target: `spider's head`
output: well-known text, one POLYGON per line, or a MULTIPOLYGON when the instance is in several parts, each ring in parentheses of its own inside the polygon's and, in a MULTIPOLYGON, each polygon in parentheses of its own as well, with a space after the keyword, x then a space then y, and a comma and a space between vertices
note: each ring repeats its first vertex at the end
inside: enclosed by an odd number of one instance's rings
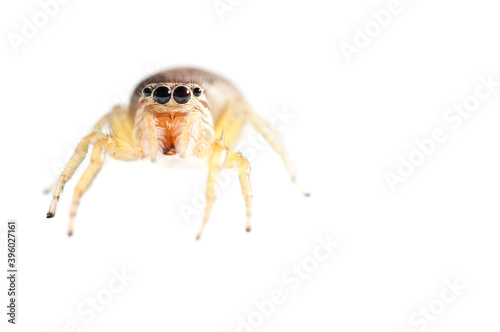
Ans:
MULTIPOLYGON (((144 121, 147 115, 152 116, 154 123, 156 137, 159 141, 159 145, 164 154, 169 155, 178 153, 182 156, 195 153, 199 154, 206 148, 213 138, 213 120, 204 91, 197 83, 151 83, 144 86, 140 93, 135 120, 138 138, 145 134, 149 136, 151 120, 144 121)), ((151 138, 143 139, 144 143, 151 138)))
POLYGON ((139 102, 139 107, 141 107, 149 113, 155 114, 163 114, 167 113, 174 114, 181 114, 185 115, 194 111, 200 111, 205 114, 210 111, 207 100, 203 90, 200 86, 194 83, 152 83, 145 86, 142 90, 139 102))

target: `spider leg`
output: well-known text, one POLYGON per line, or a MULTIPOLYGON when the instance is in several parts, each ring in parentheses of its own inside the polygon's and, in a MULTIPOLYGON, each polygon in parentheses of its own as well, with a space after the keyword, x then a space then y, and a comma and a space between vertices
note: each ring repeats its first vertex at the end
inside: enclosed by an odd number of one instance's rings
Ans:
POLYGON ((208 154, 209 173, 206 190, 206 199, 207 201, 201 227, 196 238, 200 238, 206 225, 214 203, 221 169, 224 168, 238 168, 239 172, 239 179, 242 192, 246 207, 246 213, 247 217, 246 230, 250 232, 251 224, 251 209, 253 196, 249 179, 251 171, 250 163, 242 154, 228 151, 236 143, 246 119, 241 116, 242 112, 242 104, 241 100, 236 100, 229 104, 218 121, 215 130, 216 137, 220 137, 210 147, 208 154))
POLYGON ((224 167, 228 153, 229 148, 226 142, 221 139, 217 139, 211 146, 209 150, 209 154, 208 161, 209 171, 206 190, 206 205, 203 217, 202 224, 197 234, 196 239, 200 238, 207 223, 216 197, 218 182, 221 169, 224 167))
POLYGON ((91 155, 90 165, 87 168, 75 188, 70 214, 69 231, 69 235, 73 235, 74 225, 74 220, 81 198, 95 178, 101 169, 104 161, 105 154, 117 160, 128 161, 134 161, 140 159, 142 156, 142 149, 138 146, 133 146, 126 141, 120 138, 112 136, 106 136, 94 145, 91 155))
POLYGON ((246 209, 247 220, 246 227, 246 231, 250 231, 251 227, 252 200, 253 196, 250 181, 251 167, 249 161, 240 153, 232 152, 228 155, 225 167, 228 168, 238 168, 239 180, 242 192, 243 197, 245 201, 246 209))
POLYGON ((246 105, 242 99, 236 99, 227 104, 225 109, 218 120, 214 129, 215 136, 220 138, 212 146, 209 158, 209 178, 207 183, 206 196, 207 202, 201 227, 197 235, 197 239, 199 239, 207 222, 215 199, 217 186, 220 172, 222 168, 238 168, 239 176, 239 180, 246 207, 247 222, 246 223, 246 230, 250 232, 251 226, 251 222, 252 200, 253 196, 250 181, 251 166, 249 162, 241 153, 229 152, 229 149, 233 147, 241 134, 241 130, 245 124, 246 120, 244 116, 244 112, 246 105))
POLYGON ((66 183, 70 180, 77 169, 84 159, 88 151, 89 145, 94 144, 106 137, 101 131, 104 126, 108 125, 115 135, 125 139, 133 145, 136 145, 136 140, 133 133, 133 124, 127 110, 120 106, 115 106, 112 111, 102 117, 93 128, 92 132, 81 140, 76 149, 74 154, 67 165, 56 183, 45 191, 49 191, 55 187, 53 198, 47 214, 47 218, 51 218, 55 216, 56 209, 58 201, 66 183))
POLYGON ((196 239, 200 238, 207 223, 216 197, 216 193, 220 172, 222 168, 238 168, 239 172, 239 179, 242 192, 246 207, 246 213, 247 217, 246 230, 250 232, 251 226, 251 220, 252 200, 253 196, 250 181, 251 166, 248 161, 242 154, 233 152, 228 153, 228 148, 226 143, 222 140, 219 140, 213 143, 211 153, 209 160, 209 173, 206 191, 206 199, 207 201, 201 227, 197 235, 196 239))
POLYGON ((128 109, 125 108, 119 105, 117 105, 108 113, 101 118, 94 126, 92 132, 101 132, 103 128, 108 125, 112 131, 114 136, 116 136, 126 140, 128 142, 133 145, 137 143, 134 132, 134 126, 133 119, 130 117, 128 109))
POLYGON ((242 99, 236 99, 231 102, 227 104, 224 110, 217 121, 214 129, 215 137, 221 137, 223 136, 228 145, 231 150, 238 140, 241 134, 243 128, 246 122, 245 113, 244 113, 246 105, 242 99))
POLYGON ((78 145, 73 156, 64 170, 57 183, 53 197, 47 214, 47 218, 51 218, 55 216, 56 209, 59 198, 66 183, 70 180, 74 173, 85 157, 87 153, 89 145, 94 144, 106 136, 102 133, 94 132, 84 137, 78 145))
POLYGON ((274 151, 280 155, 291 178, 292 182, 296 184, 303 195, 308 196, 311 195, 299 185, 297 181, 297 177, 295 168, 286 148, 284 143, 284 139, 282 135, 278 129, 265 119, 255 112, 248 106, 245 111, 246 116, 253 126, 266 140, 270 144, 274 151))

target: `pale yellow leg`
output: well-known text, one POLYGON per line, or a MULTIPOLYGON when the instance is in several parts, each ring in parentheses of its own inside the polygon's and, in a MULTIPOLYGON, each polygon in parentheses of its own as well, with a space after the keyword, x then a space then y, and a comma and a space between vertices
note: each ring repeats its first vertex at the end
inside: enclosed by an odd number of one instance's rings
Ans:
POLYGON ((251 230, 252 199, 253 197, 250 181, 251 166, 248 161, 242 154, 233 152, 228 153, 228 148, 226 143, 222 140, 218 140, 212 145, 209 160, 209 173, 206 191, 206 198, 207 202, 201 226, 196 238, 200 238, 207 223, 216 197, 220 172, 222 168, 238 168, 239 172, 239 179, 242 192, 245 202, 247 219, 246 228, 247 232, 251 230))
POLYGON ((228 152, 228 148, 227 143, 223 140, 217 140, 210 146, 208 161, 209 171, 206 190, 206 200, 207 200, 204 214, 201 227, 196 237, 196 240, 200 238, 207 223, 216 197, 220 171, 224 167, 228 152))
POLYGON ((250 231, 251 229, 252 200, 253 196, 250 181, 251 168, 250 164, 246 158, 240 153, 231 152, 228 156, 225 167, 228 168, 238 168, 239 178, 241 188, 244 200, 245 200, 247 220, 246 227, 246 231, 250 231))
POLYGON ((262 135, 271 146, 281 157, 285 165, 292 180, 298 187, 305 196, 311 195, 299 185, 297 181, 297 177, 295 168, 286 148, 285 149, 284 139, 282 135, 279 130, 266 120, 252 110, 247 110, 246 114, 249 120, 257 131, 262 135))
POLYGON ((73 156, 64 170, 57 183, 51 204, 49 210, 47 214, 47 218, 51 218, 55 216, 56 209, 59 198, 64 187, 66 183, 70 180, 74 173, 85 157, 87 153, 90 144, 94 144, 105 137, 105 135, 100 133, 94 132, 84 137, 78 145, 73 156))
POLYGON ((238 99, 228 104, 217 121, 214 129, 215 137, 219 137, 223 136, 228 145, 231 150, 238 140, 241 134, 242 129, 246 121, 244 115, 244 111, 247 107, 243 100, 238 99))
POLYGON ((130 117, 128 109, 124 108, 118 105, 112 109, 112 111, 103 116, 94 126, 92 132, 102 132, 103 127, 107 126, 108 124, 112 132, 112 136, 116 136, 121 138, 133 145, 135 145, 136 141, 134 134, 134 128, 133 119, 130 117))
POLYGON ((69 232, 68 230, 69 235, 73 235, 74 225, 74 220, 81 197, 86 191, 102 167, 105 153, 115 159, 125 161, 132 161, 140 159, 142 155, 142 150, 139 146, 134 147, 124 140, 117 137, 107 136, 95 144, 91 156, 90 164, 87 168, 76 186, 70 213, 69 232))
POLYGON ((47 218, 51 218, 55 216, 57 204, 62 191, 65 185, 71 178, 85 157, 88 151, 89 145, 94 144, 107 136, 100 131, 104 125, 108 124, 115 135, 125 140, 134 146, 137 144, 133 132, 133 124, 128 114, 127 110, 117 105, 114 109, 100 119, 93 128, 92 133, 83 138, 77 147, 74 154, 55 185, 50 187, 55 187, 53 198, 47 214, 47 218))

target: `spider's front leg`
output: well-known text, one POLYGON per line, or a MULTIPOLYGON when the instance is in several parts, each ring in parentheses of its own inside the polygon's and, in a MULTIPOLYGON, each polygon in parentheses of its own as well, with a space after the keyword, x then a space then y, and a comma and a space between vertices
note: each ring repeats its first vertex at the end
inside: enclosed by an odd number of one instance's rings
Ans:
POLYGON ((229 148, 226 142, 222 139, 218 139, 211 145, 208 154, 208 165, 209 169, 205 197, 206 195, 206 205, 201 227, 197 234, 196 239, 200 238, 207 223, 216 197, 217 190, 220 174, 220 172, 225 164, 228 153, 229 148))
POLYGON ((143 156, 142 149, 139 145, 133 146, 125 140, 112 136, 106 136, 94 145, 91 155, 90 165, 88 166, 75 188, 70 214, 70 218, 68 234, 72 236, 74 228, 74 220, 79 203, 82 196, 86 191, 101 169, 102 167, 105 155, 108 155, 116 160, 129 161, 134 161, 139 159, 143 156))
POLYGON ((128 110, 120 106, 115 106, 112 111, 103 116, 94 126, 91 133, 83 138, 78 145, 75 152, 56 183, 44 191, 47 192, 55 187, 53 197, 47 214, 47 218, 51 218, 55 216, 56 209, 58 201, 66 183, 70 180, 75 172, 86 156, 90 145, 95 144, 106 137, 107 135, 101 132, 102 128, 108 125, 112 132, 117 136, 127 140, 130 144, 135 145, 136 141, 135 137, 133 134, 133 123, 128 114, 128 110))
POLYGON ((101 118, 94 127, 92 133, 83 138, 76 149, 75 153, 64 170, 57 183, 55 190, 47 216, 49 218, 54 217, 58 201, 66 183, 70 180, 78 167, 86 156, 90 145, 94 145, 91 155, 91 162, 76 186, 70 214, 70 219, 69 234, 71 235, 73 231, 73 223, 79 203, 81 197, 86 191, 102 167, 105 153, 106 154, 117 160, 130 161, 137 160, 146 156, 143 149, 146 145, 151 144, 152 139, 156 138, 150 130, 139 142, 135 137, 133 121, 130 117, 127 109, 117 106, 112 111, 101 118), (100 131, 107 125, 113 134, 113 135, 106 134, 100 131))
POLYGON ((214 142, 210 148, 210 151, 208 161, 209 171, 206 192, 206 205, 203 217, 202 224, 198 233, 196 239, 200 238, 207 223, 216 197, 219 179, 222 168, 238 168, 239 172, 239 179, 242 192, 245 201, 247 218, 246 229, 249 232, 251 228, 251 221, 252 191, 250 183, 250 179, 251 168, 249 162, 241 153, 229 152, 229 148, 227 144, 222 138, 214 142))
POLYGON ((88 151, 89 145, 94 144, 104 138, 106 136, 104 134, 97 132, 93 132, 83 138, 77 147, 74 154, 66 167, 60 177, 56 185, 55 189, 49 210, 47 214, 47 218, 51 218, 55 216, 58 201, 65 185, 71 178, 75 172, 78 167, 84 159, 88 151))

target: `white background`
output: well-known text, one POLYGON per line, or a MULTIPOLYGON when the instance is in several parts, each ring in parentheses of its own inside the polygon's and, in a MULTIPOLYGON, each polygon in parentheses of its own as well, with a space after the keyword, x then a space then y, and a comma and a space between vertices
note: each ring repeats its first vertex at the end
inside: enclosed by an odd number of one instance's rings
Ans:
POLYGON ((233 331, 256 310, 253 301, 268 300, 275 289, 285 292, 285 299, 254 331, 497 331, 500 288, 498 225, 500 217, 500 167, 500 87, 455 129, 442 118, 447 109, 473 95, 481 75, 500 82, 500 23, 496 3, 488 0, 460 1, 401 0, 400 12, 348 63, 340 48, 342 42, 352 44, 357 31, 374 20, 369 12, 387 9, 389 1, 237 1, 221 20, 211 1, 69 1, 16 53, 8 38, 9 33, 21 34, 24 16, 29 20, 42 9, 36 0, 2 2, 0 9, 2 60, 0 64, 1 118, 0 231, 2 269, 6 270, 5 233, 8 218, 18 220, 19 236, 18 326, 6 324, 7 280, 0 282, 1 331, 63 332, 73 320, 82 331, 233 331), (274 109, 287 110, 296 116, 283 131, 303 184, 313 195, 305 199, 291 183, 280 160, 269 147, 259 151, 252 161, 254 198, 253 231, 244 232, 245 212, 236 176, 220 193, 202 240, 194 241, 202 216, 183 219, 179 207, 192 204, 197 189, 203 192, 207 169, 169 157, 154 165, 148 162, 126 163, 109 160, 81 202, 73 238, 66 235, 70 203, 76 180, 69 181, 54 219, 44 218, 51 198, 41 193, 58 175, 55 171, 97 119, 118 102, 125 102, 137 82, 156 70, 181 65, 197 66, 219 73, 234 82, 263 117, 272 118, 274 109), (446 131, 447 139, 392 192, 383 173, 397 172, 399 155, 406 159, 416 148, 415 140, 428 139, 435 127, 446 131), (313 255, 317 237, 338 241, 340 245, 294 292, 281 276, 313 255), (135 278, 87 323, 77 310, 89 297, 104 296, 114 271, 124 270, 135 278), (467 287, 441 308, 441 294, 447 292, 446 279, 467 287), (428 323, 412 326, 411 317, 430 304, 436 313, 428 323))

